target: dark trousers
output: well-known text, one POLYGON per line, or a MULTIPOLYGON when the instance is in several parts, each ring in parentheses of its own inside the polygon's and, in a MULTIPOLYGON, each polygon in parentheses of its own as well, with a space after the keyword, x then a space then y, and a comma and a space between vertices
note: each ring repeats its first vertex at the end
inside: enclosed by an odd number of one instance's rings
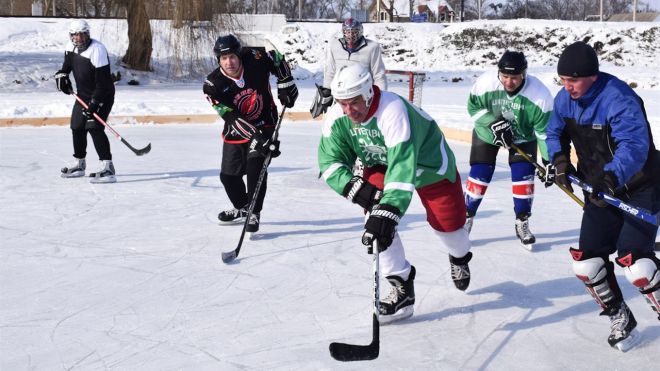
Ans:
MULTIPOLYGON (((96 120, 87 120, 83 115, 83 108, 77 101, 73 107, 70 126, 72 131, 74 154, 72 155, 76 158, 81 159, 86 157, 87 139, 87 132, 92 138, 99 160, 112 160, 110 145, 108 138, 104 130, 105 126, 96 120)), ((109 115, 113 105, 113 100, 102 105, 97 113, 105 122, 109 115)))
MULTIPOLYGON (((614 252, 618 252, 618 257, 622 257, 632 252, 635 257, 654 257, 654 248, 658 227, 637 218, 611 205, 601 208, 592 203, 585 197, 586 203, 582 220, 579 243, 579 249, 597 256, 608 256, 614 252)), ((660 209, 660 181, 643 186, 631 193, 630 199, 625 201, 630 205, 648 210, 652 213, 657 213, 660 209)))

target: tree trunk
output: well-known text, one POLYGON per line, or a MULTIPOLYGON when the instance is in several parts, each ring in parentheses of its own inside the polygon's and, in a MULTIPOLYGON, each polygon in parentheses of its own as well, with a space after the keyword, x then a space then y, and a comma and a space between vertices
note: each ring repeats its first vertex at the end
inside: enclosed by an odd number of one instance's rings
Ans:
POLYGON ((129 45, 126 54, 122 60, 129 68, 144 71, 151 71, 150 62, 152 50, 152 35, 149 20, 143 0, 129 0, 127 16, 128 20, 128 31, 129 45))

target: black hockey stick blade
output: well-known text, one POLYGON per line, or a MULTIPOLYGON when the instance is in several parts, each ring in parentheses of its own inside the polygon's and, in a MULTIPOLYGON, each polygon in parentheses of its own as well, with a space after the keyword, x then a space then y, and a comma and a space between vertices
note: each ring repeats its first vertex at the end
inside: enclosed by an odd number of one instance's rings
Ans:
POLYGON ((132 146, 122 137, 121 140, 126 146, 138 156, 141 156, 150 152, 151 148, 151 143, 148 144, 148 145, 141 149, 137 149, 132 146))
POLYGON ((373 317, 373 335, 372 342, 368 345, 358 345, 332 342, 329 347, 331 356, 336 360, 343 362, 373 360, 379 357, 379 323, 377 315, 374 312, 373 317))
POLYGON ((236 250, 233 250, 229 252, 222 252, 221 255, 222 261, 227 264, 235 260, 237 256, 237 254, 236 250))

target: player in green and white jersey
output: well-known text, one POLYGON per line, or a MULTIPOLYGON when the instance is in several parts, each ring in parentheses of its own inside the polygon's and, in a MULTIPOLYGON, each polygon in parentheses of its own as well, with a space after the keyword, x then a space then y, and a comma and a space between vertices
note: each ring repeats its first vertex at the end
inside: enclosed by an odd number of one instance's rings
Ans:
POLYGON ((381 252, 381 266, 384 274, 393 287, 391 293, 380 305, 381 322, 387 322, 408 317, 413 314, 415 268, 406 260, 403 246, 396 231, 400 219, 408 209, 413 193, 417 192, 427 212, 427 219, 442 246, 449 254, 453 279, 457 289, 464 290, 468 287, 470 276, 468 263, 472 256, 467 230, 463 228, 466 214, 461 183, 453 153, 437 123, 426 113, 396 94, 382 91, 374 84, 368 69, 359 65, 351 65, 339 69, 332 82, 332 90, 337 103, 326 117, 318 152, 318 160, 321 173, 328 185, 339 194, 364 208, 369 213, 361 243, 370 246, 375 239, 381 252), (351 168, 357 157, 364 163, 363 177, 353 175, 351 168))
POLYGON ((465 198, 467 210, 467 230, 471 230, 473 219, 492 178, 495 169, 496 157, 500 147, 506 147, 509 152, 509 165, 511 169, 512 191, 516 218, 515 225, 516 234, 525 248, 532 250, 536 240, 529 228, 529 221, 534 193, 534 166, 523 158, 510 144, 514 144, 536 161, 537 144, 544 162, 547 163, 547 148, 545 142, 546 126, 552 111, 553 97, 545 85, 535 77, 527 74, 527 62, 523 52, 506 51, 498 63, 498 73, 487 72, 478 78, 470 93, 468 101, 468 111, 474 122, 470 160, 471 169, 466 183, 465 198))

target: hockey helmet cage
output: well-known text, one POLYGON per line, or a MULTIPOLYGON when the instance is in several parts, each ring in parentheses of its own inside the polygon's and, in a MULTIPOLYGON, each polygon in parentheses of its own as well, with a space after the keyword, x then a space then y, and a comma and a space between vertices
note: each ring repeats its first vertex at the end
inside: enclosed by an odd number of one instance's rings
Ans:
POLYGON ((241 43, 234 35, 230 34, 229 35, 221 36, 216 40, 213 50, 215 55, 219 59, 222 55, 233 54, 239 55, 241 50, 241 43))
POLYGON ((70 23, 68 32, 70 37, 71 42, 81 51, 87 48, 88 45, 91 40, 90 37, 90 28, 88 23, 84 20, 75 20, 70 23), (81 34, 85 36, 81 37, 79 42, 74 41, 74 35, 81 34))
POLYGON ((345 40, 349 47, 352 47, 357 44, 363 35, 363 27, 361 22, 352 18, 348 18, 343 22, 342 27, 342 33, 345 40))
POLYGON ((522 52, 512 51, 506 50, 498 62, 498 70, 503 73, 512 75, 525 74, 528 65, 525 57, 522 52))
POLYGON ((370 106, 374 95, 373 80, 369 70, 366 67, 359 64, 354 64, 341 67, 337 72, 331 84, 331 90, 335 99, 350 99, 361 95, 364 99, 368 106, 370 106))

